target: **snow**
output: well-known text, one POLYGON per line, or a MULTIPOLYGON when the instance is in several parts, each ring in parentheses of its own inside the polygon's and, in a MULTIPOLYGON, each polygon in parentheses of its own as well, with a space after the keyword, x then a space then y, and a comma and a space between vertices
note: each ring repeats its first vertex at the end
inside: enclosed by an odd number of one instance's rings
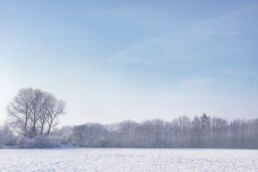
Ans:
POLYGON ((53 172, 57 171, 68 172, 74 171, 83 172, 85 171, 90 172, 156 172, 187 171, 241 171, 245 172, 250 171, 258 171, 258 150, 237 150, 215 149, 2 149, 0 152, 0 172, 25 172, 35 171, 44 172, 49 171, 53 172))

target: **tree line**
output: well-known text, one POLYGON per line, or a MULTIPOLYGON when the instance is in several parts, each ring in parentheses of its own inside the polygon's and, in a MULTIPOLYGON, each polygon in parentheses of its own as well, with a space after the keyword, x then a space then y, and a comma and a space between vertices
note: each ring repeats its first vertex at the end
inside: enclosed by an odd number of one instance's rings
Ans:
POLYGON ((192 120, 186 116, 179 117, 170 122, 167 122, 159 119, 146 121, 145 122, 139 123, 132 121, 126 121, 116 124, 111 125, 91 124, 87 124, 75 126, 71 129, 72 131, 68 141, 73 145, 84 147, 128 147, 151 148, 258 148, 258 119, 250 120, 234 120, 230 121, 220 118, 212 118, 205 114, 199 117, 195 116, 192 120))
POLYGON ((11 103, 9 104, 7 109, 10 120, 10 122, 0 126, 0 145, 20 147, 58 147, 62 146, 77 147, 118 147, 125 148, 129 147, 136 148, 258 148, 258 118, 249 120, 237 119, 229 121, 225 119, 216 117, 211 117, 206 114, 192 118, 185 116, 181 116, 171 121, 165 121, 158 119, 141 122, 129 121, 125 121, 118 123, 107 125, 96 123, 89 123, 73 126, 67 126, 60 128, 54 128, 57 126, 59 117, 63 115, 66 107, 64 101, 58 99, 51 94, 38 89, 27 88, 20 90, 11 103))

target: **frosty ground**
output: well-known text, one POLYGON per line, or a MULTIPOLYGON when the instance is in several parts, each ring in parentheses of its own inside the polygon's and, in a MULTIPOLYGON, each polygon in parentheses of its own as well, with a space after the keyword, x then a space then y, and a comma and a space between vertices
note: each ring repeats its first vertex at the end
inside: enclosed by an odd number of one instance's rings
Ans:
POLYGON ((237 150, 215 149, 2 149, 0 152, 0 172, 16 172, 24 171, 28 172, 33 171, 62 171, 66 172, 76 171, 99 172, 134 172, 132 171, 141 172, 156 172, 163 171, 161 172, 181 171, 244 171, 242 172, 251 171, 258 171, 258 150, 237 150))

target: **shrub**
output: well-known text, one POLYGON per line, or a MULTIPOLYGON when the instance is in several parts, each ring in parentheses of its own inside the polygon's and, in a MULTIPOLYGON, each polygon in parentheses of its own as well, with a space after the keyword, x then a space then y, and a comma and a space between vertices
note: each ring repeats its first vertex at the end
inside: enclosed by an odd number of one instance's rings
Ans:
POLYGON ((42 136, 38 136, 32 139, 24 137, 19 137, 17 140, 17 146, 20 148, 49 148, 60 147, 60 144, 58 139, 54 137, 42 136))

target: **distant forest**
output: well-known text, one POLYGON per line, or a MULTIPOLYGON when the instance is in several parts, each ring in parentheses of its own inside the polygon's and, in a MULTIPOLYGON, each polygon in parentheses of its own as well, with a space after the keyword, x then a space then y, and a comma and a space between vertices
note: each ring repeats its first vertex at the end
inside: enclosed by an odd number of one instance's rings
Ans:
POLYGON ((252 120, 236 120, 230 121, 220 118, 212 118, 204 114, 202 116, 193 118, 193 120, 185 116, 177 118, 170 122, 163 121, 158 119, 146 121, 141 123, 137 123, 133 121, 126 121, 112 125, 88 124, 75 126, 67 129, 71 134, 67 138, 66 143, 82 147, 128 147, 151 148, 258 148, 258 119, 252 120))
POLYGON ((64 101, 57 99, 53 95, 37 89, 22 89, 9 105, 8 110, 10 121, 0 126, 0 147, 38 148, 53 147, 95 147, 140 148, 254 148, 258 149, 258 119, 246 120, 237 119, 229 121, 222 118, 215 117, 211 117, 205 114, 191 118, 184 116, 179 117, 169 122, 158 119, 145 121, 140 123, 132 121, 126 121, 119 123, 108 125, 104 125, 96 123, 88 123, 81 125, 71 126, 67 126, 60 128, 56 128, 58 122, 58 118, 64 114, 65 110, 65 105, 64 101))

